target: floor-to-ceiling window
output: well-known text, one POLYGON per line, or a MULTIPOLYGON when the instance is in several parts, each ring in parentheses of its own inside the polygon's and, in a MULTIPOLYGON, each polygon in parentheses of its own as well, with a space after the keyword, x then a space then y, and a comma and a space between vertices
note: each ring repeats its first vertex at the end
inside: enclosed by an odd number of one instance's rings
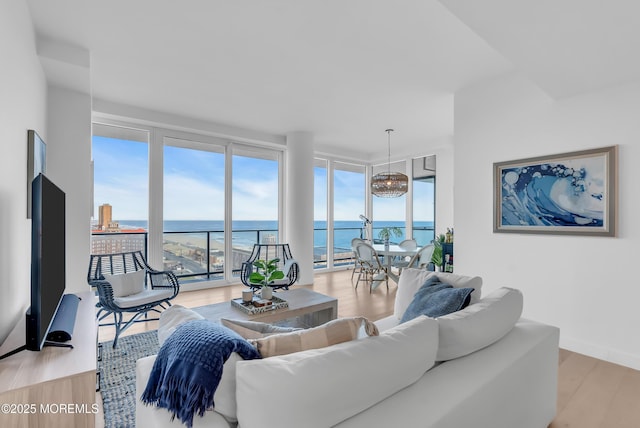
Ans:
POLYGON ((95 204, 93 251, 114 252, 139 249, 145 251, 155 267, 174 271, 183 284, 206 280, 222 285, 236 280, 242 264, 248 257, 255 242, 279 242, 282 205, 282 150, 258 148, 225 139, 158 128, 138 129, 134 126, 94 123, 93 143, 95 204), (117 245, 103 242, 107 234, 117 245))
POLYGON ((366 231, 363 227, 363 223, 359 216, 366 214, 366 175, 365 166, 343 162, 333 162, 333 224, 333 266, 352 262, 351 240, 356 237, 364 238, 366 231))
POLYGON ((327 160, 321 159, 315 159, 314 162, 314 268, 323 268, 327 267, 328 257, 328 247, 327 243, 328 235, 328 224, 327 220, 328 212, 328 183, 327 160))
POLYGON ((164 269, 172 271, 183 278, 193 280, 224 278, 225 242, 224 229, 225 207, 225 147, 169 137, 165 137, 163 151, 163 251, 164 269))
POLYGON ((106 254, 140 250, 146 253, 147 241, 149 184, 148 175, 149 171, 148 158, 149 134, 147 130, 130 127, 114 126, 96 123, 93 125, 92 152, 94 180, 93 187, 93 212, 91 246, 91 254, 106 254))
MULTIPOLYGON (((373 238, 376 241, 380 240, 380 232, 383 228, 388 227, 393 228, 390 240, 393 243, 397 243, 404 239, 407 235, 406 224, 406 202, 407 194, 401 196, 392 198, 387 198, 372 196, 373 238)), ((373 166, 373 174, 375 174, 388 171, 405 173, 406 170, 405 161, 399 161, 389 164, 379 165, 373 166)))
POLYGON ((244 148, 234 144, 232 160, 232 235, 233 257, 231 261, 233 272, 239 275, 239 269, 256 243, 279 243, 279 231, 280 205, 279 200, 280 190, 280 156, 279 152, 254 148, 244 148))
POLYGON ((417 241, 419 246, 423 246, 428 244, 434 239, 435 221, 435 191, 436 169, 436 157, 433 155, 413 159, 412 191, 413 221, 413 238, 417 241))

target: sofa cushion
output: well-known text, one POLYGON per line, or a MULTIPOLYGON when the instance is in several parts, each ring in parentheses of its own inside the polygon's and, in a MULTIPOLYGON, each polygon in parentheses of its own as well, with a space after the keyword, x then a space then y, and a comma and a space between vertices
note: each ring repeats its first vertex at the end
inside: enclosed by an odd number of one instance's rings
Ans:
POLYGON ((407 308, 400 322, 406 322, 420 315, 424 315, 435 318, 461 310, 469 304, 470 295, 473 290, 472 288, 455 288, 448 284, 442 283, 438 277, 434 276, 430 276, 422 287, 415 293, 414 298, 407 308))
POLYGON ((427 271, 423 269, 409 268, 403 270, 398 282, 398 286, 394 308, 394 315, 399 321, 409 305, 412 301, 415 294, 430 276, 436 275, 442 282, 452 285, 455 288, 472 288, 475 290, 471 293, 470 304, 476 303, 481 298, 482 279, 478 276, 473 277, 449 273, 435 272, 427 271))
POLYGON ((397 319, 400 320, 404 314, 407 308, 412 301, 415 294, 418 290, 432 273, 423 269, 409 268, 404 268, 399 278, 394 306, 394 314, 397 319))
POLYGON ((111 284, 114 297, 124 297, 142 292, 145 288, 144 283, 146 271, 142 270, 121 274, 111 275, 107 274, 103 274, 104 279, 111 284))
POLYGON ((159 304, 157 303, 171 298, 174 294, 173 289, 167 288, 163 288, 149 289, 145 288, 142 292, 121 297, 115 297, 113 300, 115 304, 121 308, 131 308, 152 303, 159 304))
POLYGON ((330 321, 322 325, 308 329, 273 335, 258 339, 250 340, 250 343, 254 344, 263 358, 293 353, 305 350, 321 348, 363 337, 370 336, 376 336, 379 334, 376 325, 363 317, 355 317, 351 318, 343 318, 330 321))
POLYGON ((452 285, 455 288, 472 288, 475 290, 471 293, 470 304, 476 303, 481 299, 483 282, 481 277, 477 276, 469 276, 443 272, 434 272, 433 274, 439 278, 444 283, 452 285))
POLYGON ((391 315, 381 319, 377 320, 374 322, 378 328, 380 332, 383 332, 395 327, 400 324, 400 320, 398 320, 393 314, 391 315))
POLYGON ((182 325, 168 338, 160 349, 141 398, 143 402, 168 409, 173 415, 188 426, 192 425, 194 415, 203 415, 206 410, 215 406, 214 396, 223 374, 224 364, 234 351, 246 359, 260 359, 259 353, 246 340, 228 328, 209 320, 193 320, 182 325))
POLYGON ((219 320, 221 324, 237 333, 245 339, 257 339, 277 334, 301 330, 301 328, 289 327, 281 327, 266 323, 250 321, 234 320, 223 318, 219 320))
POLYGON ((439 334, 439 346, 436 361, 444 361, 462 357, 492 344, 500 339, 510 331, 521 316, 523 305, 522 293, 516 289, 503 287, 491 293, 486 297, 460 311, 443 316, 438 318, 439 334))
MULTIPOLYGON (((236 362, 244 360, 238 353, 233 352, 226 361, 223 366, 222 376, 214 395, 215 408, 211 410, 224 416, 226 420, 233 423, 237 421, 236 388, 236 362)), ((140 358, 136 363, 136 375, 137 419, 141 414, 148 413, 148 409, 153 409, 157 412, 164 412, 162 419, 168 422, 172 418, 168 410, 160 407, 144 405, 140 399, 141 395, 145 388, 157 355, 140 358)), ((157 420, 145 420, 147 426, 158 426, 157 420)), ((194 426, 202 426, 198 416, 194 417, 194 426)), ((176 421, 174 424, 166 424, 166 426, 185 426, 176 421)), ((209 418, 207 410, 204 418, 209 418)), ((137 423, 137 426, 145 426, 144 424, 137 423)))
POLYGON ((239 427, 248 428, 265 427, 265 418, 278 418, 272 425, 281 428, 323 428, 332 426, 368 408, 418 380, 433 365, 438 343, 437 321, 422 316, 391 329, 375 337, 368 337, 323 348, 274 357, 258 361, 239 361, 236 366, 238 414, 239 427), (275 413, 273 397, 280 397, 284 407, 275 413))
POLYGON ((172 305, 161 313, 158 322, 158 341, 160 346, 162 346, 166 340, 175 330, 179 326, 189 321, 194 320, 204 319, 203 316, 190 309, 180 305, 172 305))

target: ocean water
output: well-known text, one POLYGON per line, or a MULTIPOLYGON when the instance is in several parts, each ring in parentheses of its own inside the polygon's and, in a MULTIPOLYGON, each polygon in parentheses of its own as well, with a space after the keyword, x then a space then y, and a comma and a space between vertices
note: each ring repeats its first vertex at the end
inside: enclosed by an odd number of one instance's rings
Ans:
MULTIPOLYGON (((251 247, 254 243, 264 239, 266 235, 277 235, 277 221, 234 221, 232 225, 234 245, 251 247)), ((223 243, 224 222, 220 220, 209 221, 198 220, 181 220, 177 221, 164 221, 164 232, 211 232, 211 238, 223 243)), ((351 241, 354 237, 364 237, 363 222, 359 221, 335 221, 334 226, 334 251, 350 251, 351 241)), ((326 221, 314 221, 314 251, 318 254, 326 253, 327 238, 326 221)), ((420 246, 428 244, 434 237, 433 222, 415 222, 414 227, 414 235, 420 246)), ((374 223, 373 238, 377 239, 379 230, 383 227, 398 227, 403 231, 402 236, 392 238, 391 242, 399 242, 405 238, 406 234, 404 221, 381 221, 374 223)), ((148 222, 144 220, 119 220, 120 228, 148 228, 148 222)))

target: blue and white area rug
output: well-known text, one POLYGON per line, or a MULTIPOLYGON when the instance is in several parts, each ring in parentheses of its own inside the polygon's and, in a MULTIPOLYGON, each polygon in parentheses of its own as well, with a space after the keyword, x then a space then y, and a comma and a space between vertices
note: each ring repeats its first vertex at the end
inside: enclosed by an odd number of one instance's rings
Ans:
POLYGON ((134 335, 120 337, 116 349, 112 348, 113 341, 102 342, 102 357, 98 364, 100 372, 100 387, 103 400, 105 423, 105 428, 116 428, 135 427, 135 416, 136 404, 135 389, 136 385, 135 370, 137 359, 156 354, 159 348, 156 330, 134 335))

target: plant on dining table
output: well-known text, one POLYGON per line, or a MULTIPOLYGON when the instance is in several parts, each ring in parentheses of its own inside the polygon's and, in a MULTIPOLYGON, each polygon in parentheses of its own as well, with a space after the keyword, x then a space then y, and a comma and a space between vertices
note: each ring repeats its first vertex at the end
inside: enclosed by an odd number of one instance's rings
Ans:
POLYGON ((402 229, 398 227, 387 226, 389 227, 385 227, 381 228, 377 236, 387 244, 392 236, 398 237, 402 237, 402 229))

